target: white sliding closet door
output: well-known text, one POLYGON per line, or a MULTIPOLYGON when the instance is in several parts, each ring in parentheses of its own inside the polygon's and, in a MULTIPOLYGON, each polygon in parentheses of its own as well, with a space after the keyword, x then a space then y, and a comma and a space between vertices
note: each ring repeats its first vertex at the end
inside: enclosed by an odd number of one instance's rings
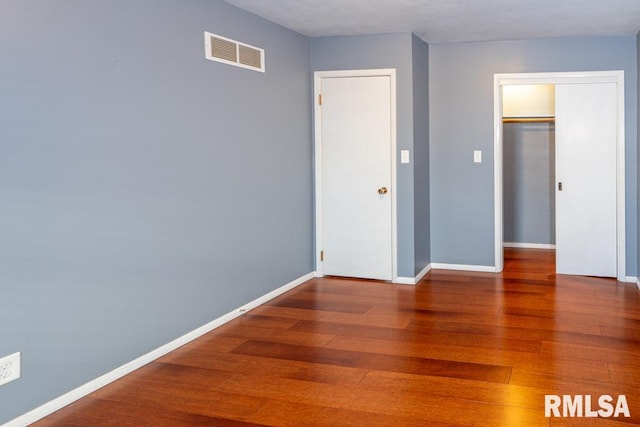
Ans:
POLYGON ((566 274, 609 277, 616 277, 617 268, 616 164, 617 142, 617 87, 615 83, 595 83, 591 84, 560 84, 556 86, 556 265, 557 273, 566 274))

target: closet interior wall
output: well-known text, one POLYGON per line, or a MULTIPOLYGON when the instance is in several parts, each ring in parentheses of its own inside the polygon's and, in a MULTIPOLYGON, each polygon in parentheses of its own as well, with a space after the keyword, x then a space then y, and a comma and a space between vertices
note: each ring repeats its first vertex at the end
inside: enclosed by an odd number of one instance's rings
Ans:
POLYGON ((555 245, 555 125, 553 119, 528 119, 508 119, 503 122, 504 211, 504 241, 507 246, 511 243, 521 245, 555 245))

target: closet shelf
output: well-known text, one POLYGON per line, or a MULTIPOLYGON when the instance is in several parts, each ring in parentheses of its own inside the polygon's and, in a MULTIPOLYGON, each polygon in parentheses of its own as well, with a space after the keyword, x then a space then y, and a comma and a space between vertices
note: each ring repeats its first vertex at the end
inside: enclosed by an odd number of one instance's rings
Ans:
POLYGON ((503 117, 503 123, 555 123, 555 116, 538 116, 536 117, 503 117))

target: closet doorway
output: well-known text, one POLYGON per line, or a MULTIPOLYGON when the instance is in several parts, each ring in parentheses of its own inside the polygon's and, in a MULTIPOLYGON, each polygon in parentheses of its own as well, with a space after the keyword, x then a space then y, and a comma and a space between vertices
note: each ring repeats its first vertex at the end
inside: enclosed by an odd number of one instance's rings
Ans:
POLYGON ((555 85, 505 85, 502 92, 503 108, 503 197, 504 247, 548 249, 555 249, 555 96, 555 85))
POLYGON ((624 211, 624 93, 622 72, 593 72, 501 75, 495 75, 495 129, 496 271, 503 270, 503 245, 526 247, 555 247, 557 273, 625 278, 624 211), (515 92, 537 92, 539 101, 531 100, 515 106, 503 100, 515 92))

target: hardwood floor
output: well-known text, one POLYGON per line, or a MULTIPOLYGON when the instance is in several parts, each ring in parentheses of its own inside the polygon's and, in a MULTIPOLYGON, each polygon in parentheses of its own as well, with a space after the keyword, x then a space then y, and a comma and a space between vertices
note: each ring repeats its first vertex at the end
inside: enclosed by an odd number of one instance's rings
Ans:
POLYGON ((207 426, 211 425, 362 426, 561 426, 620 426, 640 424, 640 293, 635 285, 591 277, 555 276, 553 251, 507 249, 504 274, 432 271, 416 287, 358 280, 335 278, 314 279, 41 421, 36 426, 207 426), (601 395, 626 396, 631 417, 605 418, 545 418, 545 395, 592 395, 594 410, 601 395))

